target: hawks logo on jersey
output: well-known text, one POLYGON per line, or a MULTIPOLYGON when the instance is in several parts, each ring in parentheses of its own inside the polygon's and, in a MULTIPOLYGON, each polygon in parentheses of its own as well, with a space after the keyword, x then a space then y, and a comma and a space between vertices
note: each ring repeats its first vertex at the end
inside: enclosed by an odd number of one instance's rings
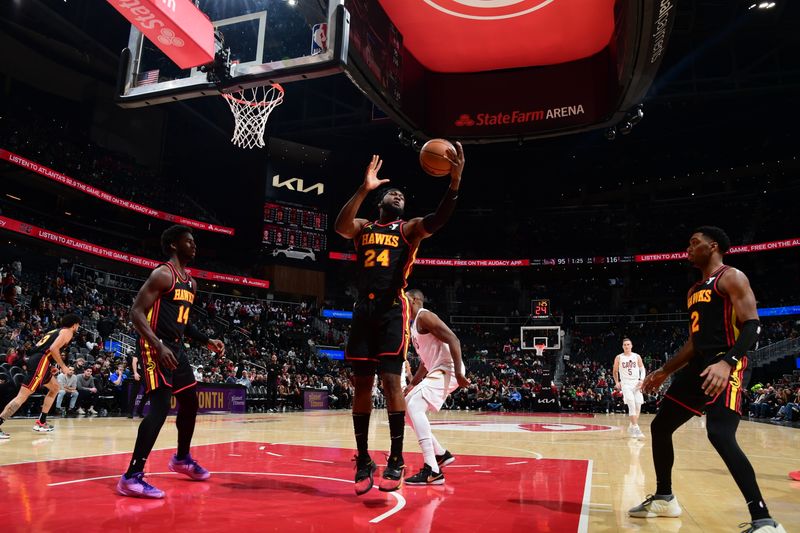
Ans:
POLYGON ((410 244, 403 233, 403 228, 406 222, 402 220, 399 220, 384 224, 372 222, 365 225, 355 240, 357 252, 357 259, 360 269, 358 280, 358 286, 360 294, 382 294, 391 293, 405 288, 417 251, 417 246, 410 244))

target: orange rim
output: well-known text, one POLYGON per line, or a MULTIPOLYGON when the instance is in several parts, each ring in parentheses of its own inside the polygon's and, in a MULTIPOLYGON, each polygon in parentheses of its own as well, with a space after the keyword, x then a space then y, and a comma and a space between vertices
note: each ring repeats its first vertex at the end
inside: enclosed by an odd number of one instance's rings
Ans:
POLYGON ((222 93, 223 98, 234 101, 240 104, 255 107, 267 107, 279 104, 282 100, 284 95, 284 90, 280 84, 276 83, 271 85, 271 89, 277 89, 279 92, 278 96, 266 102, 252 102, 240 99, 229 93, 222 93))

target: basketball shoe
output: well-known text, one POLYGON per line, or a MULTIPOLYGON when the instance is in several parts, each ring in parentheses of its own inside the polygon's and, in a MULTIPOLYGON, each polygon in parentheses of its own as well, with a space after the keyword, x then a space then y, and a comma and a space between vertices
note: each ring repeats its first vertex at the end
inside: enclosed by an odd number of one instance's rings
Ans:
POLYGON ((379 490, 385 492, 391 492, 397 490, 402 486, 403 478, 403 472, 406 468, 402 457, 390 457, 388 463, 383 472, 382 477, 379 483, 379 490))
POLYGON ((376 465, 369 456, 362 458, 354 455, 355 467, 356 471, 355 478, 355 491, 356 495, 362 495, 366 493, 372 488, 374 483, 373 474, 377 467, 376 465))
POLYGON ((668 517, 678 517, 683 513, 676 497, 674 496, 669 500, 657 497, 656 495, 648 495, 644 502, 637 506, 632 508, 628 511, 628 515, 632 517, 641 518, 668 517))
POLYGON ((133 475, 129 480, 123 474, 120 478, 117 485, 117 491, 120 495, 134 497, 159 499, 164 498, 165 493, 146 482, 143 478, 145 473, 139 472, 133 475))
POLYGON ((47 423, 43 423, 38 420, 37 420, 33 426, 33 430, 39 432, 51 432, 54 430, 54 426, 51 425, 47 423))
POLYGON ((631 437, 637 439, 641 439, 639 440, 645 439, 645 436, 638 425, 637 426, 633 426, 633 428, 630 434, 631 437))
POLYGON ((426 463, 418 473, 405 479, 405 483, 410 486, 431 485, 442 485, 445 483, 445 479, 444 475, 441 471, 434 473, 431 466, 426 463))
POLYGON ((210 472, 201 466, 192 458, 190 454, 188 454, 184 460, 178 460, 176 455, 173 455, 168 465, 169 470, 173 472, 185 474, 190 478, 194 480, 207 480, 210 476, 210 472))
POLYGON ((443 467, 453 463, 457 459, 446 449, 442 455, 436 455, 435 458, 439 467, 443 467))
POLYGON ((757 520, 751 523, 747 523, 739 524, 739 527, 747 527, 740 533, 786 533, 784 527, 770 518, 764 519, 757 520))
POLYGON ((6 440, 11 438, 11 435, 7 433, 5 433, 1 428, 0 430, 0 440, 6 440))

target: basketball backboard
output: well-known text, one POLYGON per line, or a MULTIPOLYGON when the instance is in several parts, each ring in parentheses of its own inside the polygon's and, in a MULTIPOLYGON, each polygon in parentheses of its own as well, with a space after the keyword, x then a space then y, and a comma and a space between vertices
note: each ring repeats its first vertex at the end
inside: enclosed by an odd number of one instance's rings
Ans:
POLYGON ((537 345, 544 345, 545 349, 550 350, 559 350, 561 346, 562 331, 560 326, 521 326, 520 333, 521 348, 524 350, 535 350, 537 345))
POLYGON ((230 66, 226 73, 231 77, 216 82, 200 68, 182 69, 176 65, 135 27, 131 27, 128 46, 123 52, 120 73, 118 101, 124 107, 137 107, 217 94, 221 92, 271 83, 278 83, 324 76, 341 72, 347 56, 348 17, 340 0, 249 0, 245 1, 196 0, 195 4, 212 22, 215 29, 224 38, 218 49, 230 49, 230 66))

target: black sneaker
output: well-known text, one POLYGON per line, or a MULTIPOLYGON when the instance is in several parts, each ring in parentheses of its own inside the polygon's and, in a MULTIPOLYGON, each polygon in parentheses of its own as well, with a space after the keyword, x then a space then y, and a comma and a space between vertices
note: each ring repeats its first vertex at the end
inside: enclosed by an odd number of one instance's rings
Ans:
POLYGON ((448 450, 444 450, 446 451, 441 455, 436 455, 435 458, 439 467, 443 467, 453 463, 456 459, 448 450))
POLYGON ((368 492, 372 488, 374 483, 373 478, 373 474, 377 467, 375 463, 368 456, 362 459, 355 455, 354 460, 356 462, 355 487, 355 491, 356 495, 362 495, 368 492))
POLYGON ((405 469, 405 465, 402 457, 390 457, 387 465, 383 472, 379 485, 379 490, 385 492, 390 492, 398 490, 402 486, 403 478, 403 472, 405 469))
POLYGON ((425 463, 421 470, 416 474, 405 479, 405 483, 412 486, 429 485, 443 485, 445 481, 444 473, 440 472, 434 473, 431 466, 425 463))

